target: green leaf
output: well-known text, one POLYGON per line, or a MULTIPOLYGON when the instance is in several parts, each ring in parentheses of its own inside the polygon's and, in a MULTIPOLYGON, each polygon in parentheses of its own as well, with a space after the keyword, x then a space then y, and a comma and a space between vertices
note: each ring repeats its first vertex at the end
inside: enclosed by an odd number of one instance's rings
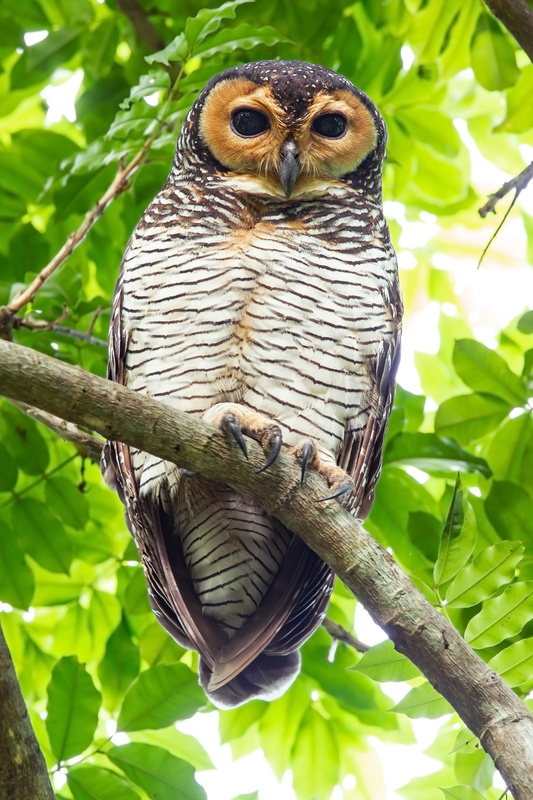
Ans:
POLYGON ((39 564, 50 571, 68 573, 72 558, 72 544, 69 538, 65 533, 59 520, 51 514, 46 505, 32 497, 26 496, 16 502, 12 509, 12 521, 13 527, 25 540, 27 550, 39 564))
POLYGON ((402 713, 413 719, 423 718, 432 719, 436 719, 453 711, 450 705, 437 691, 430 683, 424 681, 424 683, 410 690, 406 696, 395 706, 391 710, 397 713, 402 713))
POLYGON ((235 17, 237 8, 241 5, 251 2, 251 0, 231 0, 214 9, 207 8, 203 8, 197 13, 195 17, 188 18, 185 25, 184 33, 188 44, 194 53, 194 45, 217 31, 224 19, 234 19, 235 17))
POLYGON ((475 76, 482 87, 490 91, 502 90, 513 85, 521 74, 517 68, 514 48, 498 23, 491 14, 484 12, 479 17, 477 28, 471 44, 471 63, 475 76))
POLYGON ((74 657, 67 657, 60 660, 53 669, 50 683, 48 687, 48 699, 46 725, 52 749, 59 763, 83 752, 91 744, 96 728, 101 698, 84 666, 74 657))
POLYGON ((296 680, 288 690, 282 696, 274 702, 266 704, 266 709, 259 721, 259 739, 269 764, 280 782, 287 769, 291 768, 291 754, 297 738, 302 718, 311 704, 308 690, 304 688, 303 681, 296 680))
POLYGON ((454 440, 441 438, 435 434, 429 433, 403 433, 395 437, 387 446, 384 455, 384 464, 392 465, 411 466, 427 472, 444 473, 471 472, 478 473, 486 477, 490 477, 491 471, 484 459, 475 456, 462 448, 454 440))
POLYGON ((466 641, 476 649, 481 649, 495 645, 508 638, 520 632, 525 624, 531 621, 533 617, 533 581, 524 581, 515 583, 509 587, 500 595, 487 601, 480 612, 470 620, 464 634, 466 641))
POLYGON ((472 563, 468 565, 459 573, 446 592, 446 602, 448 606, 459 608, 473 606, 491 596, 502 586, 510 582, 514 576, 516 568, 523 556, 524 546, 519 542, 502 541, 483 549, 474 559, 472 563))
POLYGON ((443 528, 440 541, 438 558, 434 568, 433 574, 435 585, 439 586, 454 577, 467 562, 475 546, 476 538, 476 521, 475 514, 463 491, 458 477, 455 485, 446 521, 443 528))
POLYGON ((527 65, 521 71, 520 77, 512 88, 507 91, 507 111, 505 119, 493 129, 496 133, 503 132, 521 133, 529 130, 533 125, 533 105, 530 101, 533 91, 533 65, 527 65))
POLYGON ((475 391, 494 395, 515 406, 523 406, 527 401, 527 390, 521 378, 511 371, 502 357, 497 353, 481 343, 471 339, 461 339, 456 341, 453 353, 453 363, 458 374, 465 384, 475 391))
POLYGON ((512 405, 495 396, 474 393, 474 394, 456 396, 445 401, 440 405, 435 418, 435 431, 443 436, 451 437, 464 444, 468 444, 473 441, 482 437, 496 428, 512 409, 512 405))
POLYGON ((465 725, 460 730, 456 738, 452 752, 473 753, 481 747, 479 740, 465 725))
POLYGON ((444 788, 440 788, 444 796, 445 800, 484 800, 484 796, 474 788, 462 785, 455 786, 444 788))
POLYGON ((297 797, 310 798, 317 800, 329 800, 333 788, 339 781, 339 748, 332 728, 320 713, 311 707, 306 712, 302 719, 292 753, 291 766, 293 773, 293 787, 297 797))
POLYGON ((113 710, 120 704, 126 691, 139 672, 140 666, 140 661, 138 649, 133 643, 124 619, 108 639, 104 657, 98 668, 98 676, 101 683, 106 707, 113 710))
POLYGON ((517 327, 520 332, 527 334, 533 333, 533 311, 528 311, 520 317, 517 323, 517 327))
POLYGON ((103 657, 105 645, 108 638, 111 633, 117 626, 121 617, 121 606, 117 597, 112 594, 93 589, 88 610, 87 621, 88 629, 93 641, 92 654, 93 658, 99 660, 103 657))
POLYGON ((45 488, 45 495, 48 506, 52 509, 57 516, 74 529, 81 530, 84 528, 89 518, 89 508, 87 498, 73 482, 59 476, 55 476, 46 481, 45 488))
POLYGON ((12 531, 3 524, 0 536, 0 601, 20 609, 27 610, 31 604, 35 587, 34 577, 32 571, 26 562, 24 552, 12 531))
POLYGON ((124 609, 128 615, 134 615, 150 613, 151 609, 148 598, 146 580, 142 568, 137 568, 134 571, 124 593, 124 609))
POLYGON ((126 781, 113 771, 93 766, 76 766, 68 770, 67 777, 68 785, 72 793, 74 800, 139 800, 139 795, 131 789, 126 781))
POLYGON ((492 487, 485 501, 485 510, 489 519, 501 538, 515 540, 519 539, 530 544, 533 543, 533 516, 531 512, 533 500, 528 492, 520 486, 509 481, 493 481, 492 487))
POLYGON ((200 708, 205 705, 205 697, 198 684, 197 676, 183 664, 160 664, 141 673, 130 688, 124 699, 117 723, 117 730, 125 731, 167 727, 177 720, 189 718, 200 708))
POLYGON ((196 770, 209 770, 215 768, 209 756, 199 741, 193 736, 184 733, 171 726, 171 727, 155 730, 131 731, 127 734, 132 741, 153 745, 164 748, 167 752, 193 765, 196 770))
POLYGON ((407 681, 420 675, 419 669, 403 655, 396 650, 392 641, 387 640, 370 648, 353 669, 366 675, 376 681, 407 681))
POLYGON ((172 61, 183 61, 188 57, 189 49, 184 33, 180 33, 162 50, 145 57, 148 64, 160 63, 169 66, 172 61))
POLYGON ((36 423, 17 409, 3 404, 0 428, 2 435, 2 442, 19 469, 29 475, 40 475, 45 471, 49 463, 49 456, 47 444, 36 423))
POLYGON ((6 492, 11 490, 16 485, 18 474, 18 470, 17 463, 11 457, 2 443, 0 443, 0 492, 6 492))
POLYGON ((488 662, 489 666, 499 673, 509 686, 513 688, 525 684, 530 684, 533 680, 533 638, 527 638, 512 644, 508 647, 501 651, 488 662))
POLYGON ((186 762, 168 753, 162 748, 144 744, 132 743, 118 747, 114 747, 105 754, 118 767, 119 767, 133 783, 141 788, 152 798, 160 800, 206 800, 205 790, 196 782, 194 775, 194 768, 186 762))
POLYGON ((195 57, 204 59, 209 58, 219 53, 231 53, 237 50, 249 50, 261 44, 271 46, 287 40, 280 36, 276 30, 268 26, 260 28, 247 23, 243 23, 234 28, 224 29, 214 36, 207 39, 194 52, 195 57))

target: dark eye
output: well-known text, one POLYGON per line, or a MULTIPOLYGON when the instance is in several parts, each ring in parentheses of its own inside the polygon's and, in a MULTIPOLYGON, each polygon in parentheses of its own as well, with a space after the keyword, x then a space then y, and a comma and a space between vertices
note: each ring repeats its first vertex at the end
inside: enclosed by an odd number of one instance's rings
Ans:
POLYGON ((265 131, 270 127, 268 117, 263 113, 254 109, 241 109, 234 112, 232 119, 232 127, 237 134, 244 137, 253 137, 265 131))
POLYGON ((314 132, 322 136, 329 138, 339 138, 345 134, 347 129, 347 123, 345 117, 340 114, 331 113, 318 116, 313 122, 311 127, 314 132))

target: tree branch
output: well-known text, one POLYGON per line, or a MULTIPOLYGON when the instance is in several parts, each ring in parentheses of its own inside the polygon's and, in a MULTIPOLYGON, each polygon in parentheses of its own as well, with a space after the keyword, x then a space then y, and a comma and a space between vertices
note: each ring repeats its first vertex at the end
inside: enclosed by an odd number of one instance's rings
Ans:
POLYGON ((0 800, 54 800, 54 793, 51 786, 45 761, 35 736, 20 689, 12 659, 0 624, 0 800))
POLYGON ((130 20, 140 40, 143 41, 152 52, 156 52, 165 48, 167 43, 152 24, 141 7, 136 0, 117 0, 117 5, 120 11, 126 15, 130 20))
POLYGON ((498 201, 511 191, 515 189, 515 201, 518 196, 528 185, 533 178, 533 162, 523 170, 520 174, 503 184, 499 190, 489 196, 487 202, 479 210, 479 214, 483 219, 491 212, 496 213, 495 208, 498 201))
POLYGON ((371 648, 362 642, 350 632, 344 629, 341 625, 326 617, 322 622, 322 626, 335 640, 340 641, 350 646, 360 653, 365 653, 371 648))
POLYGON ((397 650, 409 657, 425 675, 433 686, 448 700, 494 760, 515 800, 530 800, 533 795, 533 716, 503 680, 475 654, 453 627, 424 598, 390 556, 337 501, 319 502, 325 490, 320 476, 310 473, 303 488, 300 484, 300 466, 283 453, 266 473, 257 473, 264 462, 264 452, 258 444, 249 439, 249 461, 245 462, 238 447, 216 428, 154 400, 23 347, 0 340, 0 390, 6 397, 41 408, 52 414, 176 463, 188 470, 199 472, 209 479, 230 485, 234 490, 250 498, 296 533, 332 567, 393 641, 397 650))
POLYGON ((499 20, 515 39, 520 46, 533 62, 533 9, 523 0, 485 0, 485 3, 488 7, 493 15, 499 20))
POLYGON ((127 188, 129 178, 142 162, 153 141, 154 136, 150 136, 143 147, 125 167, 119 167, 115 177, 106 191, 100 199, 86 215, 83 221, 77 230, 70 234, 66 242, 54 257, 41 271, 27 288, 16 296, 8 306, 0 308, 0 338, 9 338, 14 316, 20 309, 33 300, 37 293, 45 282, 66 260, 86 236, 91 228, 103 213, 108 204, 127 188))

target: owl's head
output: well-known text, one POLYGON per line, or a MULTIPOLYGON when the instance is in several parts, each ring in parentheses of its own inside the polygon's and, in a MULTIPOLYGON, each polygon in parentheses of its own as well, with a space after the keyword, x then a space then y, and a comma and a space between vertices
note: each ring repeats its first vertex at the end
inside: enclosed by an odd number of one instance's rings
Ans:
POLYGON ((378 182, 386 136, 384 124, 376 108, 366 95, 341 76, 326 68, 295 61, 262 61, 227 70, 211 80, 194 105, 187 119, 178 149, 193 151, 203 160, 214 160, 224 179, 240 191, 280 199, 296 199, 314 196, 356 176, 360 167, 367 166, 369 177, 378 182))

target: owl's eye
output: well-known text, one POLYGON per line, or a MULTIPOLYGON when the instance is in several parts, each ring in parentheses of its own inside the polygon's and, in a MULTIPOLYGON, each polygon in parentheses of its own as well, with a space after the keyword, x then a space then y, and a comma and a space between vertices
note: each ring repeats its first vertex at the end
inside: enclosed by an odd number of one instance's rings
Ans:
POLYGON ((263 113, 255 109, 245 109, 238 109, 233 115, 231 121, 234 131, 239 135, 245 137, 252 137, 264 132, 270 127, 268 117, 263 113))
POLYGON ((345 118, 342 114, 331 113, 329 114, 323 114, 314 119, 311 129, 316 133, 327 138, 339 138, 345 134, 347 129, 347 123, 345 118))

